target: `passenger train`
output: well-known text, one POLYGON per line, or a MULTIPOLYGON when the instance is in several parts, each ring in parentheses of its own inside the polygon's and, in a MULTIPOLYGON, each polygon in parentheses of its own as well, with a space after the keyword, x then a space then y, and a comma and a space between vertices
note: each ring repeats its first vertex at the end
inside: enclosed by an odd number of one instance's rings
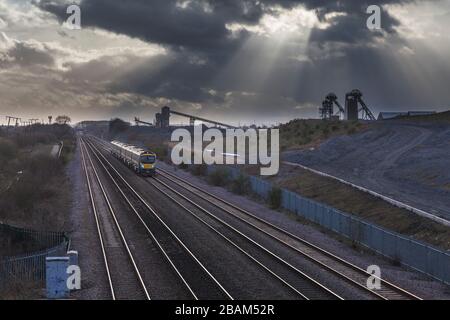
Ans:
POLYGON ((152 176, 156 174, 156 154, 149 150, 140 148, 117 141, 111 141, 112 147, 111 152, 114 156, 122 161, 131 168, 137 173, 144 176, 152 176))

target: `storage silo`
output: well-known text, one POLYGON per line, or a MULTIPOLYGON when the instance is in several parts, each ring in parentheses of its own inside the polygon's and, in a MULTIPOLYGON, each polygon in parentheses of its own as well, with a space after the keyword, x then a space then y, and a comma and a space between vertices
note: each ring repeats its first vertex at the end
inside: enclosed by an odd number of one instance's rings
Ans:
POLYGON ((164 128, 169 128, 170 124, 170 109, 168 106, 164 106, 161 111, 161 127, 164 128))
POLYGON ((351 92, 346 94, 345 109, 345 120, 358 120, 358 98, 351 92))

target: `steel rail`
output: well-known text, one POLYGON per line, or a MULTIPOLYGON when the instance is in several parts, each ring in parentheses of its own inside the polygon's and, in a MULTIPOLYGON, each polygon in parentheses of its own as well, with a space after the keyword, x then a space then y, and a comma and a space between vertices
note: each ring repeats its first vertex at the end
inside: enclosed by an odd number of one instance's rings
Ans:
POLYGON ((90 201, 91 206, 95 220, 96 224, 97 233, 99 238, 103 259, 107 275, 112 300, 116 300, 115 292, 110 270, 103 239, 103 235, 100 226, 99 222, 97 209, 95 203, 90 181, 88 175, 87 167, 86 165, 86 161, 82 144, 81 139, 79 140, 82 159, 82 167, 83 167, 87 183, 88 190, 90 201))
POLYGON ((87 149, 83 139, 81 139, 82 143, 82 147, 84 147, 89 161, 99 186, 101 190, 109 211, 119 234, 122 242, 132 265, 140 285, 141 286, 147 300, 151 300, 151 299, 138 267, 136 263, 127 241, 120 225, 118 221, 114 210, 112 206, 106 191, 101 181, 97 171, 94 165, 91 157, 87 149))
POLYGON ((209 211, 191 200, 156 177, 155 179, 146 180, 163 194, 170 198, 196 217, 202 222, 227 240, 261 266, 268 271, 278 279, 302 296, 309 300, 307 296, 297 290, 278 275, 244 250, 205 221, 186 208, 173 198, 166 193, 160 188, 150 181, 157 181, 168 189, 196 207, 211 217, 249 242, 253 245, 256 246, 276 260, 296 273, 309 282, 309 283, 337 299, 343 299, 340 296, 324 286, 285 260, 262 245, 252 239, 226 222, 209 211))
MULTIPOLYGON (((249 253, 243 249, 237 244, 230 239, 225 235, 203 219, 197 215, 191 210, 185 206, 179 201, 173 197, 166 193, 157 185, 153 185, 156 189, 166 196, 172 201, 182 208, 195 218, 214 232, 218 234, 218 235, 254 262, 260 267, 266 271, 272 276, 273 276, 284 285, 287 287, 297 295, 301 297, 301 299, 308 300, 310 299, 303 293, 298 290, 292 285, 278 275, 268 267, 262 263, 249 253)), ((103 145, 102 147, 107 150, 103 145)))
POLYGON ((147 209, 164 227, 176 241, 192 259, 205 273, 215 284, 226 297, 231 300, 235 300, 233 298, 224 287, 211 273, 203 264, 192 252, 186 245, 173 231, 159 216, 156 212, 142 197, 126 180, 98 149, 90 140, 89 146, 94 153, 98 160, 102 165, 108 173, 112 180, 115 181, 111 174, 109 172, 104 164, 100 159, 99 156, 103 158, 103 159, 118 177, 132 193, 147 209))
POLYGON ((162 193, 170 199, 175 203, 186 211, 203 224, 207 226, 208 228, 212 230, 238 250, 245 255, 251 260, 257 264, 262 268, 280 281, 284 285, 301 297, 302 299, 309 300, 307 296, 298 290, 293 286, 279 276, 273 271, 247 252, 221 232, 215 228, 210 224, 201 218, 180 202, 173 197, 164 192, 161 188, 156 185, 153 185, 156 189, 162 193))
POLYGON ((201 195, 202 193, 236 210, 245 216, 249 217, 266 226, 273 229, 281 234, 290 238, 296 241, 312 250, 315 255, 320 254, 333 260, 329 262, 336 262, 356 272, 365 279, 371 277, 378 278, 369 273, 365 270, 327 251, 265 220, 197 186, 163 169, 158 168, 158 171, 164 173, 163 177, 176 184, 193 194, 236 218, 244 223, 261 232, 267 235, 312 261, 320 265, 328 270, 361 288, 367 292, 381 299, 387 300, 390 296, 396 296, 391 293, 386 292, 386 289, 390 289, 395 293, 406 298, 417 300, 422 300, 419 297, 381 278, 377 279, 385 286, 383 293, 371 290, 360 281, 353 279, 332 267, 320 261, 310 253, 307 253, 297 248, 269 232, 249 221, 239 216, 215 202, 212 201, 201 195), (196 190, 195 192, 185 187, 174 179, 176 179, 196 190), (173 179, 168 178, 168 176, 172 177, 173 179))
POLYGON ((151 238, 157 246, 160 251, 170 265, 173 270, 177 275, 195 300, 198 300, 198 298, 190 286, 184 278, 181 273, 175 265, 154 234, 150 229, 147 224, 134 206, 117 183, 110 173, 98 157, 97 154, 94 154, 99 162, 103 167, 110 178, 128 205, 137 217, 144 227, 151 238))
MULTIPOLYGON (((155 179, 151 179, 157 181, 176 194, 213 218, 223 224, 241 237, 248 241, 253 245, 256 246, 267 254, 274 258, 283 265, 286 266, 298 274, 304 279, 317 288, 319 288, 324 291, 330 296, 335 298, 342 299, 341 297, 313 279, 266 248, 244 234, 202 207, 188 199, 177 191, 164 183, 155 179)), ((187 208, 173 197, 169 195, 160 188, 147 180, 145 180, 149 183, 163 194, 185 210, 198 220, 216 233, 265 270, 280 281, 286 286, 304 299, 309 299, 306 295, 299 291, 285 280, 246 251, 222 233, 187 208)), ((105 144, 99 141, 99 143, 106 152, 108 149, 105 144)))

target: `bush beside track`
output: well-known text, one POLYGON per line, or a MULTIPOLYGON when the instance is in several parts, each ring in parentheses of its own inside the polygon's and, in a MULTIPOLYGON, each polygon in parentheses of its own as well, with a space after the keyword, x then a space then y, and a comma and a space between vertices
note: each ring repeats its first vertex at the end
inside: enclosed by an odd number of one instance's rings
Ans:
MULTIPOLYGON (((0 133, 0 175, 3 183, 0 187, 0 221, 17 226, 44 231, 63 231, 67 229, 67 218, 71 203, 71 187, 65 171, 65 165, 70 161, 75 149, 75 137, 72 129, 67 125, 56 125, 49 126, 39 125, 17 129, 7 134, 4 130, 0 133), (58 143, 63 140, 64 145, 60 159, 51 156, 47 151, 54 145, 58 143)), ((28 248, 28 245, 14 243, 8 248, 3 248, 3 252, 19 254, 22 247, 28 248)))

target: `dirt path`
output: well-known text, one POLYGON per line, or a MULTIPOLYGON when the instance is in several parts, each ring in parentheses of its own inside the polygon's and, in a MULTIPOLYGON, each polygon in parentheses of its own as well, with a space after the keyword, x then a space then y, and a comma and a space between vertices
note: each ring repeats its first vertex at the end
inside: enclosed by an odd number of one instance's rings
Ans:
MULTIPOLYGON (((364 171, 361 175, 360 179, 360 183, 366 183, 371 189, 375 189, 386 192, 388 195, 395 196, 396 192, 388 193, 392 186, 392 181, 386 181, 389 179, 385 176, 390 170, 395 168, 399 159, 409 151, 421 144, 431 136, 432 132, 428 129, 416 127, 412 127, 403 129, 401 135, 403 136, 400 142, 390 141, 393 146, 398 146, 398 148, 388 148, 385 157, 374 166, 373 170, 364 171)), ((393 139, 398 138, 398 134, 393 135, 393 139)))

